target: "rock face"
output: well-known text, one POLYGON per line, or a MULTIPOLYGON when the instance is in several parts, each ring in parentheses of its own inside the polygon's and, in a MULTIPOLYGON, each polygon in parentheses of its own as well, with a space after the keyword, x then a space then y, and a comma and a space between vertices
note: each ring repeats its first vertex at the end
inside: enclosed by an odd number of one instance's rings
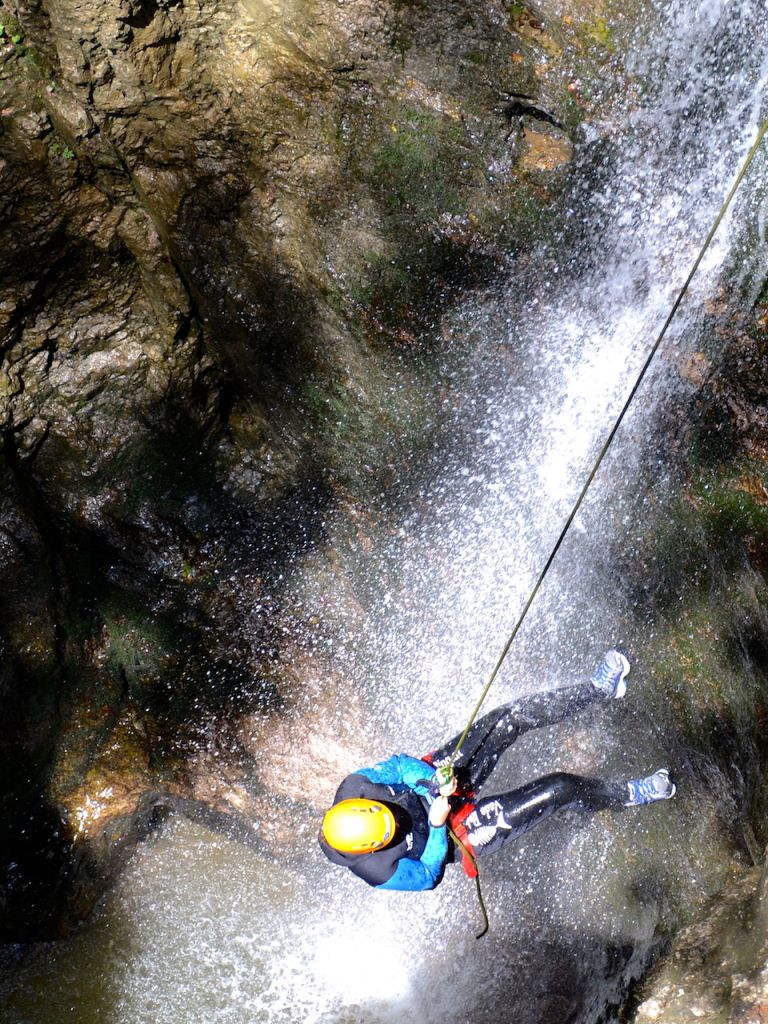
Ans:
MULTIPOLYGON (((0 751, 5 768, 0 793, 0 936, 11 941, 60 935, 87 914, 140 836, 173 805, 279 853, 289 846, 289 816, 312 819, 313 774, 289 746, 297 719, 312 731, 311 755, 327 775, 340 774, 364 716, 346 679, 330 676, 319 643, 326 613, 321 586, 302 606, 287 595, 283 576, 302 559, 314 559, 319 578, 332 579, 338 615, 353 623, 365 615, 364 599, 328 536, 330 517, 344 521, 348 547, 365 549, 382 529, 365 506, 439 441, 449 367, 471 346, 454 325, 453 298, 507 270, 547 228, 547 209, 565 178, 580 120, 600 98, 589 71, 616 75, 602 1, 540 3, 403 0, 239 0, 0 0, 0 432, 0 751), (271 823, 254 837, 253 819, 271 823), (281 753, 263 764, 262 747, 281 753)), ((711 332, 736 337, 728 368, 715 379, 705 352, 678 368, 697 391, 684 438, 678 509, 656 521, 620 573, 638 593, 638 630, 653 635, 652 674, 689 763, 725 763, 733 772, 733 821, 750 821, 764 846, 764 707, 731 671, 739 658, 765 670, 765 553, 768 536, 765 322, 735 326, 722 311, 711 332), (702 602, 713 548, 719 551, 730 581, 714 624, 702 602)), ((766 958, 762 875, 746 870, 711 926, 685 934, 668 970, 645 994, 637 1020, 767 1020, 762 974, 766 958), (714 989, 696 972, 696 960, 719 965, 714 989), (740 915, 750 915, 750 940, 738 935, 740 915)), ((572 1011, 565 992, 551 996, 550 1018, 572 1011)))
POLYGON ((455 345, 448 318, 451 296, 490 277, 532 241, 569 159, 581 102, 560 67, 569 43, 601 49, 590 3, 547 26, 521 4, 388 2, 233 3, 164 0, 4 0, 0 4, 0 170, 4 240, 0 252, 0 407, 4 468, 0 484, 0 616, 3 788, 3 937, 13 939, 57 933, 86 913, 134 840, 171 799, 201 793, 188 774, 189 759, 234 706, 263 716, 287 699, 279 670, 284 609, 279 581, 284 560, 323 546, 323 509, 345 507, 353 522, 368 494, 387 485, 415 442, 426 444, 440 424, 429 362, 455 345))
POLYGON ((711 889, 719 894, 699 908, 691 907, 679 918, 686 927, 660 941, 661 959, 625 1009, 625 1019, 647 1024, 652 1021, 682 1024, 693 1021, 755 1024, 766 1019, 768 946, 765 883, 766 802, 765 689, 766 682, 765 609, 768 592, 765 557, 768 523, 765 405, 768 351, 763 295, 754 316, 745 321, 725 302, 712 303, 706 339, 718 361, 716 374, 708 350, 696 352, 677 365, 679 374, 694 386, 690 408, 686 409, 669 456, 681 468, 673 499, 666 501, 661 516, 649 511, 641 542, 627 567, 639 617, 653 637, 651 660, 655 708, 675 718, 674 735, 680 749, 679 791, 705 783, 696 795, 698 814, 704 816, 718 803, 716 827, 734 836, 732 859, 721 864, 722 881, 711 889))
POLYGON ((764 868, 741 871, 728 885, 705 916, 678 936, 670 953, 646 982, 641 993, 641 1001, 632 1019, 638 1024, 686 1024, 697 1020, 707 1024, 726 1021, 730 1024, 762 1024, 768 1017, 768 923, 766 917, 766 882, 764 868))

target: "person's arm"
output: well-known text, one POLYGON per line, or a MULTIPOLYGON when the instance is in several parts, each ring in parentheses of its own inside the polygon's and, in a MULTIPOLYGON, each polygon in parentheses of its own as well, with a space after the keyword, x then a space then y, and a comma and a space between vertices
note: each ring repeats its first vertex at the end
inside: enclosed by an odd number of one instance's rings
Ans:
POLYGON ((448 849, 447 827, 443 824, 439 826, 430 826, 428 839, 420 860, 414 860, 404 857, 399 860, 394 873, 387 881, 377 886, 378 889, 409 891, 422 891, 434 888, 440 881, 448 849))
POLYGON ((425 781, 431 779, 434 773, 433 767, 426 762, 405 754, 397 754, 371 767, 359 769, 355 774, 362 775, 374 783, 388 785, 405 785, 419 795, 428 796, 428 791, 425 781))

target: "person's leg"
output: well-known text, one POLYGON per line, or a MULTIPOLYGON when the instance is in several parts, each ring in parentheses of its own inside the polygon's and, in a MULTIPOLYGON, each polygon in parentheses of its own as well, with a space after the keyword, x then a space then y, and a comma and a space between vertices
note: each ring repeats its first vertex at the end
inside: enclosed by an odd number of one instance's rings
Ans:
POLYGON ((495 767, 502 753, 521 735, 529 730, 555 724, 579 712, 591 704, 624 694, 626 687, 624 681, 630 665, 624 656, 614 651, 609 651, 588 683, 527 695, 491 711, 472 726, 455 758, 453 754, 461 734, 456 736, 428 756, 432 764, 439 766, 453 761, 463 789, 475 791, 485 782, 495 767))
MULTIPOLYGON (((468 776, 472 789, 477 789, 486 781, 504 751, 521 735, 529 730, 557 723, 604 699, 604 694, 590 683, 527 695, 493 710, 474 723, 452 763, 456 769, 464 769, 464 775, 468 776)), ((431 755, 431 762, 437 766, 450 762, 461 734, 454 737, 431 755)))
POLYGON ((473 811, 464 821, 468 840, 476 856, 494 852, 507 843, 516 839, 557 811, 566 808, 577 808, 591 812, 624 806, 629 796, 626 782, 615 783, 564 773, 554 773, 531 782, 513 791, 480 800, 473 811))

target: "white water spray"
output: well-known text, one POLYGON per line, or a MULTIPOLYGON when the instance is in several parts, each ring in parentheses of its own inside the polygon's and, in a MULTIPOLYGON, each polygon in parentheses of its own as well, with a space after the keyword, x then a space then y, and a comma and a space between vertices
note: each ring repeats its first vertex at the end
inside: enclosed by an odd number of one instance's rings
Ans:
MULTIPOLYGON (((563 212, 564 239, 574 217, 584 221, 579 249, 557 255, 562 268, 543 289, 554 255, 546 251, 493 307, 509 306, 509 336, 491 335, 465 378, 466 396, 484 411, 474 434, 422 495, 423 513, 413 513, 375 563, 384 596, 368 617, 368 630, 337 655, 355 678, 393 748, 419 753, 460 729, 503 642, 693 260, 759 123, 768 79, 768 30, 760 0, 677 0, 656 6, 660 35, 626 61, 635 92, 630 104, 618 97, 604 123, 593 126, 580 162, 601 184, 575 186, 571 214, 563 212)), ((623 872, 611 855, 618 834, 601 819, 547 847, 535 836, 487 870, 493 935, 475 945, 473 891, 455 871, 431 894, 374 893, 316 857, 312 864, 278 869, 236 846, 182 822, 142 850, 98 923, 64 949, 41 950, 22 978, 14 1024, 60 1020, 204 1024, 367 1024, 417 1018, 425 1023, 510 1019, 526 1021, 525 984, 535 977, 536 944, 544 933, 583 937, 585 963, 610 942, 650 943, 657 919, 626 890, 623 872), (81 979, 110 978, 106 988, 81 979)), ((614 457, 591 494, 563 561, 538 606, 489 703, 497 703, 524 689, 570 683, 620 634, 622 609, 602 576, 589 588, 595 551, 616 540, 612 532, 624 517, 620 501, 649 445, 643 430, 649 408, 680 384, 667 353, 643 392, 614 457), (573 606, 585 588, 595 597, 589 608, 573 606)), ((735 213, 712 248, 669 340, 672 349, 695 341, 697 309, 716 291, 735 231, 735 213)), ((531 741, 515 770, 527 776, 552 756, 531 741)), ((670 862, 685 857, 684 829, 671 821, 670 862)), ((479 303, 461 314, 466 325, 491 323, 489 309, 479 303)), ((570 732, 567 756, 575 762, 604 756, 581 748, 570 732)), ((631 853, 642 826, 629 821, 622 834, 631 853)), ((605 766, 619 753, 603 735, 605 766)), ((685 864, 689 886, 697 886, 696 867, 685 864)), ((565 982, 588 986, 580 974, 565 982)))

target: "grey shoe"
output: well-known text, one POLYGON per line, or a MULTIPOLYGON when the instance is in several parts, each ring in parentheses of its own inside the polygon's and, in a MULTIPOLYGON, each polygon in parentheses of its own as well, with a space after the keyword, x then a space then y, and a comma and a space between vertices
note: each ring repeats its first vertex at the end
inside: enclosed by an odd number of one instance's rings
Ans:
POLYGON ((669 770, 664 768, 643 779, 627 781, 628 798, 625 802, 625 806, 636 806, 672 798, 676 791, 676 787, 669 777, 669 770))
POLYGON ((626 657, 618 651, 612 649, 607 652, 603 660, 596 669, 590 681, 595 687, 603 692, 607 698, 613 698, 617 699, 623 697, 626 691, 625 677, 630 672, 630 665, 626 657))

